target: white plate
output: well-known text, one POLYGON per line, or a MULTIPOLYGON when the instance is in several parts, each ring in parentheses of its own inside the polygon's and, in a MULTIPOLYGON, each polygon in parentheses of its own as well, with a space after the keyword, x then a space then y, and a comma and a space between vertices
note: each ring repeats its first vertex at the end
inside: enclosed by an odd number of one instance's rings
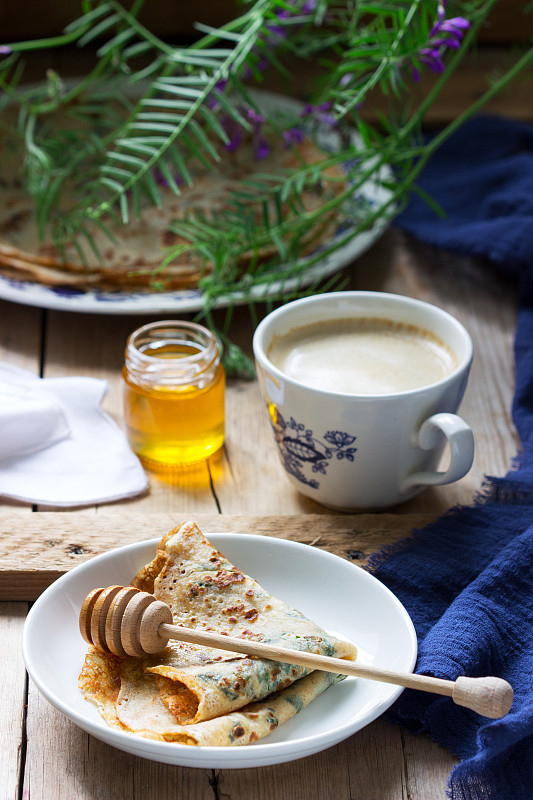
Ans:
MULTIPOLYGON (((0 276, 0 299, 38 307, 67 311, 118 315, 122 314, 185 313, 198 311, 203 308, 203 297, 201 291, 193 289, 157 293, 137 292, 110 292, 95 290, 80 291, 76 289, 48 287, 37 283, 25 282, 0 276)), ((259 287, 251 292, 252 299, 266 299, 279 293, 280 289, 288 293, 299 287, 304 288, 335 273, 363 254, 383 233, 389 221, 381 217, 367 230, 363 231, 305 271, 303 275, 288 280, 273 282, 267 287, 259 287)), ((376 171, 376 175, 365 182, 354 194, 354 202, 364 202, 374 211, 390 202, 391 191, 382 184, 392 180, 392 172, 386 164, 376 171)), ((251 93, 263 109, 280 113, 298 113, 303 107, 303 103, 292 98, 268 92, 258 90, 251 93)), ((215 306, 220 307, 247 302, 247 297, 235 291, 216 300, 215 306)), ((342 223, 333 239, 320 247, 314 255, 327 250, 338 240, 342 240, 349 231, 350 222, 347 218, 342 223)), ((334 146, 330 132, 326 130, 320 133, 321 142, 326 146, 334 146)))
MULTIPOLYGON (((23 632, 23 654, 29 675, 45 698, 82 729, 116 748, 145 758, 170 764, 206 768, 248 768, 282 763, 316 753, 342 741, 376 718, 392 704, 403 689, 387 684, 349 677, 329 689, 295 717, 263 740, 243 747, 199 747, 154 741, 108 728, 93 704, 85 701, 77 684, 86 649, 78 628, 78 616, 83 599, 93 587, 128 583, 140 568, 154 557, 157 539, 126 546, 91 559, 58 579, 39 597, 28 615, 23 632)), ((268 590, 298 609, 325 628, 357 643, 362 661, 384 668, 407 672, 412 671, 416 657, 416 635, 408 614, 394 595, 375 578, 346 560, 311 546, 270 537, 235 533, 218 533, 207 537, 237 566, 255 578, 268 590)))

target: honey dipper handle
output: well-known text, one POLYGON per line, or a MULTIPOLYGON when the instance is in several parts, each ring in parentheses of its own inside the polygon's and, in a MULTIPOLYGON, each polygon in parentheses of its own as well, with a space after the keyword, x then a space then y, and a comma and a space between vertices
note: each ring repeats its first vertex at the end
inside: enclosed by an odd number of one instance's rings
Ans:
POLYGON ((486 677, 474 678, 463 676, 456 679, 452 696, 456 704, 472 709, 485 716, 496 719, 505 716, 511 708, 513 697, 512 687, 504 680, 494 677, 486 677))
POLYGON ((96 589, 87 596, 80 611, 80 631, 85 640, 99 649, 120 656, 128 655, 137 657, 161 651, 170 638, 193 644, 306 667, 373 680, 452 697, 454 702, 490 718, 500 718, 510 710, 513 698, 513 690, 507 682, 495 677, 470 678, 461 676, 455 682, 411 673, 400 673, 364 665, 355 662, 272 645, 212 632, 172 625, 172 613, 169 606, 147 593, 131 587, 112 586, 105 589, 96 589))
MULTIPOLYGON (((469 708, 489 718, 500 718, 510 710, 513 698, 513 688, 504 680, 494 677, 471 678, 462 676, 455 681, 408 673, 398 673, 352 662, 347 660, 273 646, 269 644, 231 637, 221 634, 176 626, 163 621, 157 626, 146 625, 146 631, 150 627, 155 637, 152 652, 156 652, 168 638, 173 638, 189 643, 231 651, 244 654, 341 674, 359 677, 452 697, 453 701, 459 705, 469 708)), ((141 644, 145 649, 148 642, 141 639, 141 644)))

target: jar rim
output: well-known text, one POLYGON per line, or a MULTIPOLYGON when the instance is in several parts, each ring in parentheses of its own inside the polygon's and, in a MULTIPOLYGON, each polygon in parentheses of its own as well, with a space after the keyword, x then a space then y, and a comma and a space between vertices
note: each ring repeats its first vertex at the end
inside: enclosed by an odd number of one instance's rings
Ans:
POLYGON ((185 332, 197 338, 190 343, 199 346, 197 352, 175 358, 166 358, 165 362, 168 367, 174 362, 179 363, 182 368, 187 364, 193 364, 216 356, 220 349, 218 341, 214 334, 205 327, 193 322, 178 320, 164 320, 145 324, 131 333, 128 338, 126 344, 127 351, 134 350, 136 359, 140 359, 144 364, 162 364, 158 356, 148 354, 139 348, 136 340, 153 333, 156 340, 158 332, 163 340, 165 329, 171 334, 185 332))
POLYGON ((165 388, 190 385, 200 388, 208 385, 213 381, 220 364, 221 350, 218 340, 214 334, 205 327, 193 322, 178 320, 164 320, 147 324, 137 329, 128 337, 125 350, 125 367, 130 378, 141 387, 153 389, 158 387, 165 388), (184 344, 196 350, 188 354, 182 354, 178 356, 162 357, 156 353, 152 355, 141 349, 143 343, 147 348, 161 342, 161 348, 166 344, 184 344))

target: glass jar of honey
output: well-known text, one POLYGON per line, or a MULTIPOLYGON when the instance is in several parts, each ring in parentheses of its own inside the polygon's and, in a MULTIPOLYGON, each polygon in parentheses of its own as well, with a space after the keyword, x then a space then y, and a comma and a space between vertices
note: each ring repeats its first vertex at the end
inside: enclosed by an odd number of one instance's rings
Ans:
POLYGON ((127 340, 123 373, 123 391, 125 420, 128 439, 133 450, 147 467, 160 470, 194 463, 207 458, 222 446, 224 439, 224 406, 225 376, 220 360, 220 349, 217 339, 209 330, 195 323, 182 321, 163 321, 145 325, 132 333, 127 340))

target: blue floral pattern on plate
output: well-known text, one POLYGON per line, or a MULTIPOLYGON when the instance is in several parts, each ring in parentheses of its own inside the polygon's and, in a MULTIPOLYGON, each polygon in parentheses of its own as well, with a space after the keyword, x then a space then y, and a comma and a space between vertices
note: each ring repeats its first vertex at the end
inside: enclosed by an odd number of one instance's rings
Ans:
POLYGON ((287 423, 282 414, 276 409, 275 414, 271 414, 273 431, 286 471, 303 483, 315 489, 319 488, 319 481, 314 477, 308 477, 304 472, 304 465, 309 465, 312 473, 326 474, 330 462, 334 457, 338 460, 345 459, 353 463, 357 448, 352 446, 356 439, 354 435, 341 431, 326 431, 321 438, 314 436, 313 431, 306 427, 304 423, 298 422, 291 416, 287 423))

